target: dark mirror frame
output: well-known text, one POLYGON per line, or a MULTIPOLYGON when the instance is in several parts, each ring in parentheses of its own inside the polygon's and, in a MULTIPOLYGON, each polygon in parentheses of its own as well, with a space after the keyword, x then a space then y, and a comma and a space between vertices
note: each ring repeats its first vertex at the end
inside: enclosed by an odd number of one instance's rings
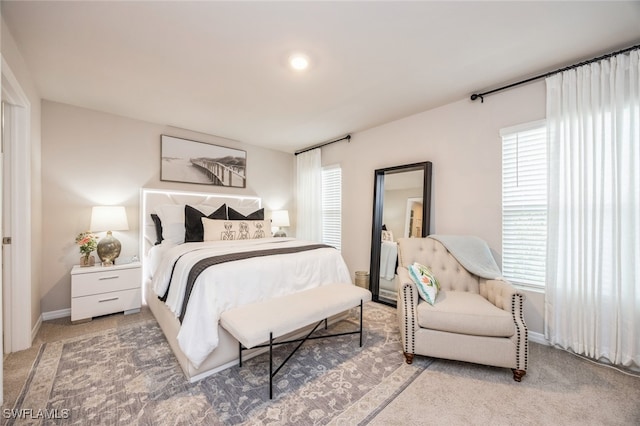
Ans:
POLYGON ((372 232, 371 245, 371 255, 369 281, 369 287, 372 293, 372 297, 374 301, 396 307, 396 303, 387 299, 379 299, 380 272, 381 233, 383 222, 384 192, 384 180, 385 174, 397 173, 405 171, 410 171, 423 170, 423 188, 422 237, 427 237, 430 233, 431 203, 432 164, 430 161, 410 164, 374 170, 374 186, 372 232))

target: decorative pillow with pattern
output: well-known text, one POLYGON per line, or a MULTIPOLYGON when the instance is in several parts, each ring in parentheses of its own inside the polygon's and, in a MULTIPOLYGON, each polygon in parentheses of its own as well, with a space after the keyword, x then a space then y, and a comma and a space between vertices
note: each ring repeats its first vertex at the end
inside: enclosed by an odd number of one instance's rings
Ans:
POLYGON ((215 220, 201 217, 204 231, 204 241, 245 240, 263 238, 268 237, 267 232, 270 232, 268 221, 252 220, 215 220))
POLYGON ((415 283, 417 287, 419 295, 427 302, 432 305, 434 304, 438 293, 440 289, 440 284, 429 268, 417 262, 416 262, 409 266, 409 273, 412 279, 415 283))

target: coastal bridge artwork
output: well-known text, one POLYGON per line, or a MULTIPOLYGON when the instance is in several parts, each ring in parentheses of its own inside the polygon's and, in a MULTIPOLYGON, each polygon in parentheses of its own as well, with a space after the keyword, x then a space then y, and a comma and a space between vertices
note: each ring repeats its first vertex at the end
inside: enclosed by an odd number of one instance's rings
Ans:
POLYGON ((162 135, 162 143, 161 180, 178 182, 193 183, 242 188, 246 187, 246 152, 241 150, 206 143, 191 141, 170 136, 162 135))
POLYGON ((215 185, 237 187, 246 187, 245 166, 244 161, 240 162, 236 157, 231 158, 226 157, 222 159, 206 158, 194 158, 190 160, 192 165, 209 180, 215 185))

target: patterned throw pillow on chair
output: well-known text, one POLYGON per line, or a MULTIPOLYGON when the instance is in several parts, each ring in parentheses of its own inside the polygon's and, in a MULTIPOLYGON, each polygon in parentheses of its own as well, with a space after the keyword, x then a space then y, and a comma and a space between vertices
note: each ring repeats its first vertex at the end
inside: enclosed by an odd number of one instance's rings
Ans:
POLYGON ((436 278, 429 269, 430 268, 416 262, 408 267, 409 273, 412 279, 416 284, 420 297, 430 304, 433 305, 440 289, 440 285, 436 278))

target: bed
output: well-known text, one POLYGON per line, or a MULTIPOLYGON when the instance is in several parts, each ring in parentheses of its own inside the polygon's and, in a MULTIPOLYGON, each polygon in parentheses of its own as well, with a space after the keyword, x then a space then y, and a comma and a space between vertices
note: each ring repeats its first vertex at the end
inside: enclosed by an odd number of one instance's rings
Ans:
MULTIPOLYGON (((230 308, 293 293, 314 287, 338 282, 350 284, 352 279, 338 250, 291 238, 274 238, 270 236, 269 222, 264 220, 264 211, 259 197, 163 190, 146 188, 141 191, 141 254, 144 281, 143 296, 161 328, 188 380, 193 382, 237 363, 239 343, 217 322, 221 313, 230 308)), ((256 352, 242 356, 255 356, 256 352)))

